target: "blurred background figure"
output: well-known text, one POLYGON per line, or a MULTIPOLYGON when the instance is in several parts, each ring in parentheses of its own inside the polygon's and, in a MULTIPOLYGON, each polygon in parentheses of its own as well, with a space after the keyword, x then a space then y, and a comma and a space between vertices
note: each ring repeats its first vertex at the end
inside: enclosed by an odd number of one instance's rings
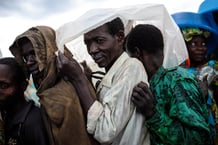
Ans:
POLYGON ((215 37, 216 39, 218 33, 216 29, 212 27, 210 23, 205 16, 197 13, 189 12, 180 12, 172 15, 173 18, 179 27, 184 38, 189 55, 189 57, 181 66, 185 67, 188 71, 196 76, 200 80, 199 82, 204 92, 209 110, 209 116, 208 116, 211 127, 214 132, 212 136, 215 136, 216 132, 215 126, 217 121, 216 117, 218 113, 217 111, 216 98, 218 97, 213 94, 216 92, 217 77, 217 73, 218 63, 216 60, 211 60, 211 55, 216 49, 215 45, 216 43, 215 37))
MULTIPOLYGON (((205 16, 208 20, 211 26, 218 31, 218 4, 217 0, 206 0, 202 2, 199 7, 198 12, 199 13, 205 16)), ((210 58, 216 60, 218 60, 218 36, 212 36, 214 37, 213 40, 214 40, 212 44, 214 47, 214 51, 210 54, 210 58)), ((218 103, 218 81, 214 81, 214 82, 211 86, 211 87, 214 91, 213 92, 214 98, 218 103)), ((215 118, 216 122, 216 128, 218 128, 218 111, 217 107, 214 107, 214 110, 216 110, 215 118)), ((215 140, 215 144, 218 145, 218 134, 215 140)), ((217 135, 218 133, 218 129, 217 131, 217 135)))

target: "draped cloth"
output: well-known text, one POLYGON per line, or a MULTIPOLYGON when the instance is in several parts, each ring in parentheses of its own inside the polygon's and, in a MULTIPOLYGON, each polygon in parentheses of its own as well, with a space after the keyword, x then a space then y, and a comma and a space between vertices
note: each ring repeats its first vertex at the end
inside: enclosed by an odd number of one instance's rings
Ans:
MULTIPOLYGON (((87 133, 86 128, 86 123, 82 108, 81 107, 78 96, 73 86, 70 82, 66 81, 58 76, 56 65, 56 59, 55 52, 58 50, 56 45, 55 38, 55 32, 52 28, 45 26, 36 26, 38 27, 33 27, 17 37, 9 49, 18 61, 26 68, 25 64, 22 58, 21 49, 18 44, 18 40, 19 40, 25 37, 29 39, 31 42, 35 51, 36 58, 38 62, 40 72, 43 72, 42 80, 37 90, 37 94, 40 98, 39 100, 41 104, 45 109, 49 118, 51 124, 51 128, 54 139, 55 144, 60 145, 92 145, 97 144, 93 138, 87 133)), ((67 56, 71 55, 69 51, 67 51, 67 56)), ((94 91, 90 83, 90 90, 91 88, 93 93, 94 91)), ((28 74, 27 70, 26 72, 27 76, 28 74)))

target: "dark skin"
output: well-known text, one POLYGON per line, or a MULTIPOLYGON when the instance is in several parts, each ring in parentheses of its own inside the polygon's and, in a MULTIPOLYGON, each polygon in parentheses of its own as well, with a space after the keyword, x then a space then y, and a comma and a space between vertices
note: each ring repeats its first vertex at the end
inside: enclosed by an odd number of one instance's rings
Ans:
MULTIPOLYGON (((208 61, 205 56, 208 49, 206 45, 206 40, 203 36, 197 35, 198 36, 193 36, 192 40, 186 43, 190 59, 191 65, 191 67, 197 68, 202 66, 203 65, 208 61)), ((208 87, 207 80, 207 76, 208 75, 204 76, 202 80, 199 80, 199 83, 202 88, 203 92, 204 92, 205 96, 208 96, 208 87)))
POLYGON ((200 36, 193 36, 192 41, 191 39, 188 43, 187 41, 187 46, 188 50, 191 63, 191 67, 198 67, 206 63, 207 61, 206 57, 205 56, 207 51, 206 40, 204 37, 200 36))
MULTIPOLYGON (((116 60, 123 52, 124 33, 121 31, 113 36, 109 33, 107 25, 103 25, 85 34, 84 35, 84 41, 87 47, 88 52, 92 57, 99 67, 102 67, 105 68, 107 72, 116 60)), ((66 77, 67 77, 69 81, 73 84, 80 98, 79 98, 84 111, 87 115, 87 113, 90 107, 94 102, 95 100, 90 91, 87 84, 87 78, 83 72, 79 64, 75 59, 66 57, 65 55, 59 52, 57 59, 57 67, 61 76, 66 77)))
MULTIPOLYGON (((132 95, 132 99, 133 103, 137 106, 137 108, 147 119, 151 117, 155 114, 154 107, 155 101, 152 93, 149 87, 146 83, 142 82, 141 82, 136 86, 134 87, 132 95)), ((162 51, 160 51, 156 54, 150 54, 145 51, 138 48, 135 49, 137 50, 134 55, 133 53, 132 56, 138 58, 143 64, 147 72, 148 76, 148 80, 150 80, 155 73, 162 64, 163 60, 163 55, 162 51)))
POLYGON ((36 59, 35 53, 32 43, 29 41, 20 46, 22 50, 22 53, 23 59, 26 64, 28 68, 29 73, 31 73, 33 78, 34 83, 37 89, 39 87, 43 73, 39 71, 38 61, 36 59))
POLYGON ((136 86, 134 87, 132 95, 132 101, 137 107, 137 111, 138 111, 145 115, 146 118, 149 118, 153 116, 154 112, 153 107, 154 109, 154 100, 153 95, 147 84, 143 82, 141 82, 136 86))
POLYGON ((0 101, 0 105, 1 109, 7 111, 8 114, 11 115, 15 114, 23 105, 26 102, 24 96, 24 92, 27 86, 27 82, 25 81, 21 82, 17 82, 17 81, 14 76, 17 74, 13 74, 14 70, 9 66, 4 64, 0 64, 0 101))

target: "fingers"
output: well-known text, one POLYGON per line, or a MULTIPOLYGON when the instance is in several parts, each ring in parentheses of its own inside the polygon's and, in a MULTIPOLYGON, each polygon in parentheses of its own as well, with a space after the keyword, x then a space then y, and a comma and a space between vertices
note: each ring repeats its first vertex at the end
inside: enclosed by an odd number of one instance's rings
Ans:
POLYGON ((153 96, 149 88, 148 89, 148 85, 142 82, 141 82, 136 86, 134 88, 132 94, 132 98, 131 98, 134 104, 139 107, 144 107, 142 106, 148 103, 153 103, 153 96))
POLYGON ((68 64, 69 60, 69 58, 64 55, 64 54, 59 51, 58 53, 57 60, 57 65, 58 69, 62 69, 65 64, 68 64))
POLYGON ((58 72, 62 72, 62 73, 66 71, 65 68, 66 70, 66 65, 68 64, 69 60, 63 53, 59 52, 58 53, 58 57, 57 55, 56 63, 58 71, 58 72))
POLYGON ((137 102, 146 102, 146 95, 144 92, 142 96, 141 93, 138 92, 140 91, 134 90, 132 94, 132 100, 138 104, 140 104, 137 102))
POLYGON ((134 89, 135 92, 138 92, 139 96, 138 97, 140 96, 146 98, 144 99, 149 100, 153 99, 153 95, 148 85, 146 84, 148 83, 140 82, 134 89))

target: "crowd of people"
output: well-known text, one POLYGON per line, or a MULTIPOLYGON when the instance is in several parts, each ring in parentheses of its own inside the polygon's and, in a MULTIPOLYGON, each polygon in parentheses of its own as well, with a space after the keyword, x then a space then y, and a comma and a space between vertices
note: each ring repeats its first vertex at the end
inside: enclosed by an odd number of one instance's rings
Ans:
POLYGON ((9 47, 12 57, 1 56, 0 61, 0 145, 134 145, 218 145, 218 79, 217 75, 218 67, 218 3, 213 0, 205 0, 199 7, 199 12, 181 12, 170 15, 163 5, 156 4, 114 9, 100 9, 88 12, 73 23, 64 25, 57 31, 47 25, 35 26, 18 35, 9 47), (83 38, 81 43, 85 45, 87 51, 99 68, 104 69, 104 73, 92 69, 88 64, 79 62, 66 44, 69 41, 76 39, 80 34, 83 38), (97 82, 91 80, 96 72, 102 75, 97 82), (75 23, 78 27, 75 31, 75 23), (149 12, 145 14, 141 12, 149 12))

